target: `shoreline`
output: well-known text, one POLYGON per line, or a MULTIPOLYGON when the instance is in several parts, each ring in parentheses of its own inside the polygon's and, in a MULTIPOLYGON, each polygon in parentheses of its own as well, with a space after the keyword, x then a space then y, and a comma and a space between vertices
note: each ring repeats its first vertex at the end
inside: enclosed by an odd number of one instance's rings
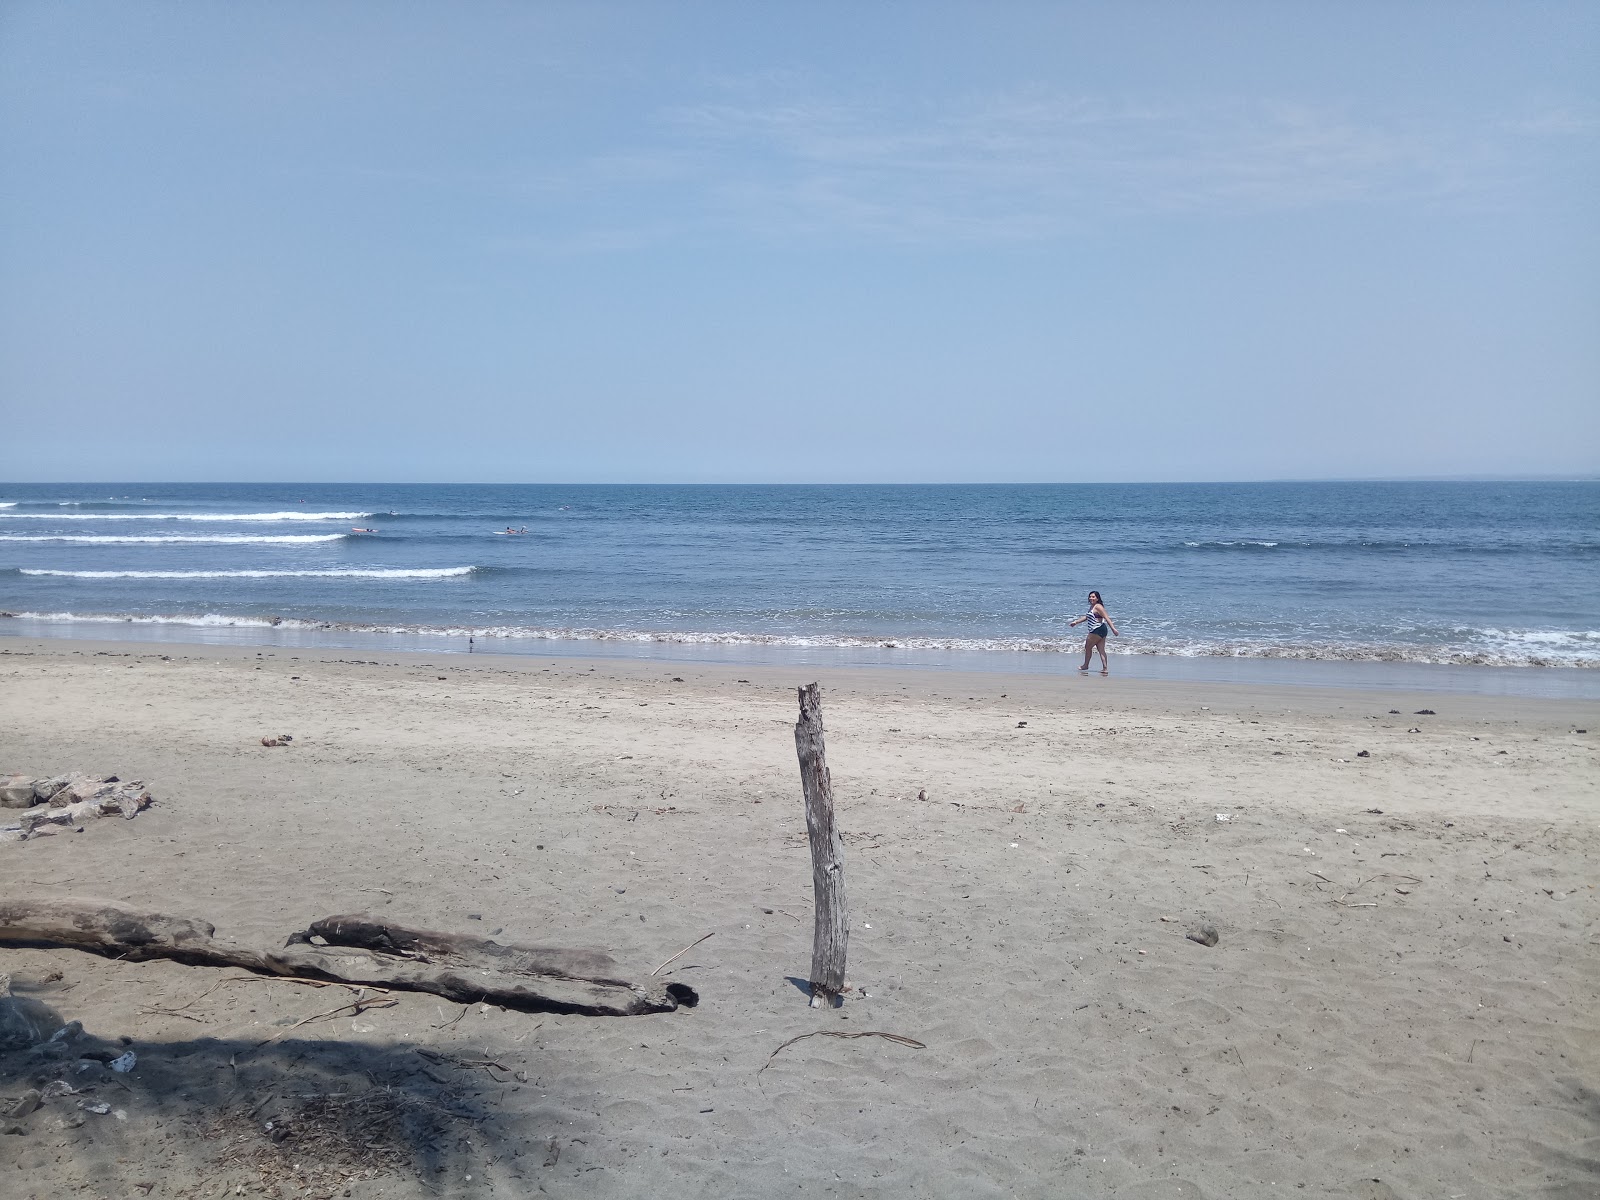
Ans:
POLYGON ((217 644, 133 640, 0 637, 0 657, 69 661, 94 657, 278 667, 312 668, 379 667, 404 671, 448 670, 470 676, 523 678, 552 673, 652 684, 681 671, 710 686, 744 685, 785 696, 804 683, 821 680, 828 691, 842 690, 859 700, 949 699, 964 695, 1067 708, 1088 706, 1095 712, 1136 710, 1155 705, 1165 711, 1270 712, 1325 716, 1353 713, 1407 720, 1421 709, 1449 701, 1451 718, 1538 725, 1555 734, 1577 727, 1600 729, 1600 699, 1593 697, 1441 690, 1437 688, 1255 679, 1172 678, 1113 673, 1110 677, 1067 671, 998 670, 984 664, 909 668, 904 664, 697 659, 550 651, 543 654, 467 653, 397 649, 368 650, 382 659, 345 658, 338 654, 360 648, 289 645, 217 644))
MULTIPOLYGON (((67 622, 8 617, 0 620, 0 645, 9 640, 254 648, 328 653, 337 650, 514 659, 545 658, 697 664, 760 665, 798 670, 881 669, 921 672, 971 672, 1051 677, 1077 675, 1077 651, 1046 652, 951 650, 873 646, 786 646, 745 643, 480 637, 469 646, 467 634, 373 632, 301 623, 194 624, 114 619, 67 622)), ((1197 684, 1344 688, 1600 701, 1600 669, 1571 666, 1513 666, 1242 656, 1156 654, 1112 651, 1113 677, 1197 684)))

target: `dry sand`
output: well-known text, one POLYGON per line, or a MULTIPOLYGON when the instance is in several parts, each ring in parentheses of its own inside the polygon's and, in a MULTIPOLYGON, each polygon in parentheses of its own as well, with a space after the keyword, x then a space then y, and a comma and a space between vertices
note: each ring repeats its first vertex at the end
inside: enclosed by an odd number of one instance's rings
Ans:
POLYGON ((810 968, 810 872, 792 733, 800 671, 661 663, 303 653, 10 640, 0 643, 0 769, 52 775, 72 767, 145 779, 159 803, 137 818, 0 848, 0 896, 96 897, 214 921, 219 935, 270 946, 319 915, 365 910, 412 925, 609 950, 637 976, 709 932, 667 971, 702 994, 698 1009, 635 1019, 527 1014, 398 994, 394 1006, 294 1025, 351 999, 346 992, 167 963, 118 963, 71 951, 0 950, 17 996, 139 1054, 127 1076, 93 1065, 67 1081, 86 1089, 9 1122, 3 1108, 35 1081, 0 1055, 0 1188, 6 1196, 956 1196, 1592 1198, 1600 1194, 1600 932, 1595 885, 1600 878, 1600 711, 1587 702, 902 671, 826 671, 821 680, 852 912, 848 1002, 812 1011, 796 983, 810 968), (873 1037, 788 1039, 814 1031, 899 1033, 926 1049, 873 1037), (1211 949, 1184 937, 1201 920, 1220 932, 1211 949))

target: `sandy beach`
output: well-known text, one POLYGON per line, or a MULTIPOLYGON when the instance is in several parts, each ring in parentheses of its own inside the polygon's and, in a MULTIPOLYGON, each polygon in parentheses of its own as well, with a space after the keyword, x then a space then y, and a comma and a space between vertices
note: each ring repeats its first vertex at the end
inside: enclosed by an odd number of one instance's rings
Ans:
POLYGON ((662 973, 699 990, 697 1008, 626 1019, 526 1013, 395 992, 392 1005, 338 1014, 348 992, 165 962, 121 963, 70 950, 0 949, 14 996, 138 1054, 135 1070, 115 1075, 92 1063, 31 1114, 4 1115, 41 1078, 25 1053, 0 1054, 0 1173, 7 1196, 965 1196, 1563 1198, 1600 1196, 1600 762, 1600 705, 1582 701, 1048 676, 833 669, 819 676, 851 907, 850 995, 838 1010, 807 1008, 812 885, 793 735, 800 671, 750 666, 266 650, 13 639, 0 642, 0 771, 47 776, 73 769, 145 780, 157 803, 137 817, 0 847, 0 898, 93 898, 214 922, 218 937, 269 947, 317 917, 344 911, 524 943, 605 948, 638 977, 709 933, 662 973), (1218 931, 1209 948, 1184 936, 1202 922, 1218 931))

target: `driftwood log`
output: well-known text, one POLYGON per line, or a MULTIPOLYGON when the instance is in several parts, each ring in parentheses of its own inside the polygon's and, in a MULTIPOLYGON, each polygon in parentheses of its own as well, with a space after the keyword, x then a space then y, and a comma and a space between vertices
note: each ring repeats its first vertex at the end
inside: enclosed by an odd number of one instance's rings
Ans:
POLYGON ((811 1007, 837 1004, 844 989, 849 924, 843 876, 844 862, 842 841, 834 819, 831 777, 826 764, 819 686, 814 683, 799 688, 799 719, 795 727, 795 738, 804 794, 813 874, 815 923, 811 975, 811 1007))
POLYGON ((432 993, 460 1003, 484 1002, 520 1010, 623 1016, 672 1011, 698 1002, 693 989, 681 984, 625 979, 610 956, 600 951, 507 945, 478 937, 412 929, 361 916, 329 916, 290 936, 282 949, 260 950, 215 941, 210 923, 181 917, 132 911, 115 904, 90 901, 0 900, 0 946, 71 948, 131 960, 162 958, 192 965, 239 968, 256 973, 432 993))

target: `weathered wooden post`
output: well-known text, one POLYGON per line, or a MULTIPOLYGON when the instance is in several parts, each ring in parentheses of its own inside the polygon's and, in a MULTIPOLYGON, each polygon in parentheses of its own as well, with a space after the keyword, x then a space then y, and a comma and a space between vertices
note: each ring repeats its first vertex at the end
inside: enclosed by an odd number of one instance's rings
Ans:
POLYGON ((815 919, 813 957, 810 976, 812 1008, 837 1003, 844 989, 848 931, 848 919, 843 876, 843 845, 834 820, 831 780, 826 763, 819 686, 815 682, 798 689, 800 715, 794 731, 804 792, 813 874, 815 919))

